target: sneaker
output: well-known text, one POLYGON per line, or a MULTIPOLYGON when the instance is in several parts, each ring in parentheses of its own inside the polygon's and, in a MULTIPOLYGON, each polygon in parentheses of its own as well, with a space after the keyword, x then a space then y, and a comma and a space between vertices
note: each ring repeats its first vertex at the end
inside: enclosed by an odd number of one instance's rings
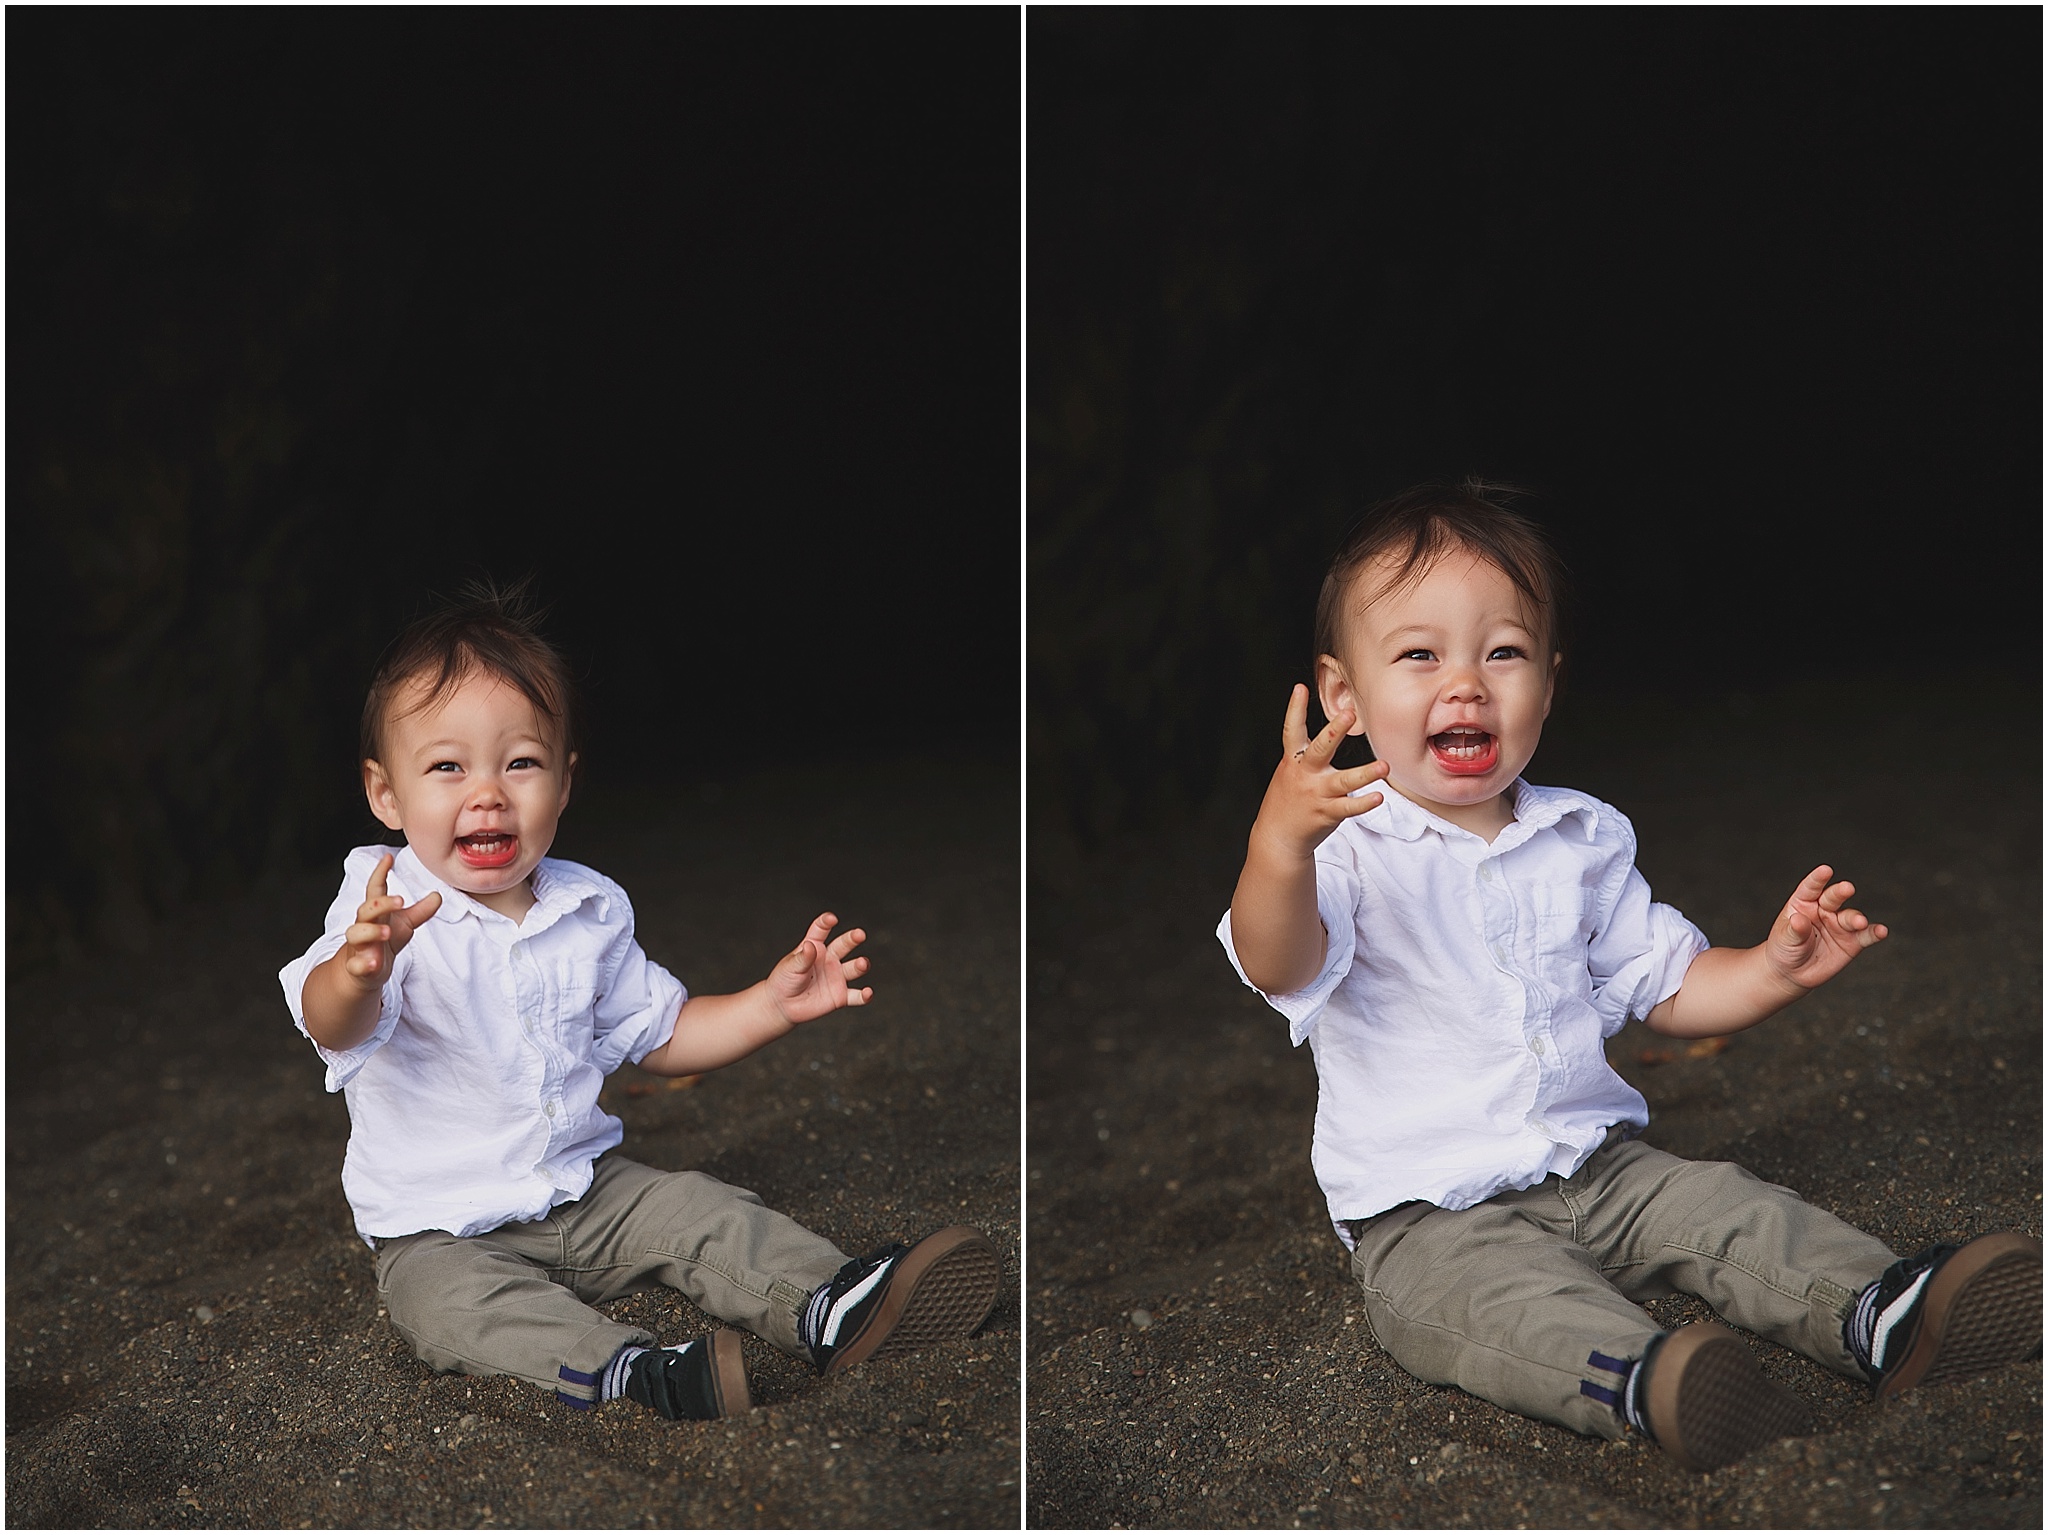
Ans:
POLYGON ((1688 1470, 1707 1471, 1728 1464, 1777 1439, 1812 1432, 1811 1415, 1802 1399, 1764 1374, 1754 1354, 1733 1331, 1714 1323, 1701 1321, 1660 1337, 1643 1359, 1642 1415, 1656 1443, 1688 1470))
POLYGON ((629 1365, 624 1394, 671 1420, 706 1420, 746 1414, 752 1405, 743 1361, 740 1334, 722 1328, 680 1347, 650 1348, 633 1359, 629 1365))
POLYGON ((909 1247, 899 1243, 848 1264, 812 1296, 801 1319, 800 1332, 822 1374, 835 1375, 866 1359, 968 1337, 982 1324, 994 1304, 1000 1277, 1000 1261, 988 1239, 970 1228, 955 1226, 940 1231, 909 1247))
POLYGON ((1877 1282, 1870 1354, 1877 1398, 1889 1398, 1921 1385, 1945 1383, 2039 1354, 2041 1347, 2042 1246, 2038 1238, 2009 1232, 1984 1235, 1960 1246, 1944 1244, 1893 1264, 1877 1282))

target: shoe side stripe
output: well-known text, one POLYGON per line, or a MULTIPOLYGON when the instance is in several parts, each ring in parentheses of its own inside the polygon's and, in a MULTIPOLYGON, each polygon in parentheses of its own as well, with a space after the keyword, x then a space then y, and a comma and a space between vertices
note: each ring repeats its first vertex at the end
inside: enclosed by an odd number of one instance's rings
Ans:
POLYGON ((829 1311, 821 1340, 827 1346, 837 1345, 840 1331, 847 1317, 858 1304, 884 1282, 894 1265, 889 1263, 867 1276, 836 1301, 829 1311))
POLYGON ((1893 1329, 1905 1320, 1935 1271, 1931 1268, 1924 1272, 1880 1314, 1873 1330, 1870 1352, 1872 1360, 1880 1370, 1889 1367, 1889 1337, 1893 1329))

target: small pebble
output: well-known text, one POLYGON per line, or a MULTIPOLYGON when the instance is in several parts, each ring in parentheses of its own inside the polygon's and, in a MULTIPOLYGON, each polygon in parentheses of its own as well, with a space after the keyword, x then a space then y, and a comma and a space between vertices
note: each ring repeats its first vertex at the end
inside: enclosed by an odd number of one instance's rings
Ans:
POLYGON ((213 1309, 209 1306, 203 1304, 194 1308, 194 1315, 200 1322, 205 1323, 212 1321, 215 1315, 213 1309))
POLYGON ((1153 1323, 1154 1318, 1148 1309, 1139 1308, 1132 1310, 1129 1314, 1129 1319, 1134 1328, 1142 1331, 1149 1328, 1153 1323))

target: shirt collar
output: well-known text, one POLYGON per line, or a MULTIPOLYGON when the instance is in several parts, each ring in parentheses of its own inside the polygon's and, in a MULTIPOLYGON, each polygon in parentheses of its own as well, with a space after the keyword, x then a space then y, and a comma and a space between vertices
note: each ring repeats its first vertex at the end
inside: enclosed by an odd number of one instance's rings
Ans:
MULTIPOLYGON (((607 893, 582 866, 543 857, 531 876, 535 905, 517 931, 523 936, 538 932, 593 898, 600 902, 600 917, 607 893)), ((443 901, 430 920, 456 922, 473 917, 486 927, 511 921, 465 893, 436 878, 408 845, 396 851, 393 872, 415 902, 431 890, 440 892, 443 901)))
POLYGON ((1398 792, 1390 782, 1380 781, 1359 792, 1382 792, 1382 804, 1357 819, 1374 832, 1404 842, 1416 842, 1432 830, 1455 842, 1462 839, 1484 847, 1488 853, 1503 853, 1568 816, 1580 816, 1589 839, 1597 829, 1601 807, 1598 801, 1575 790, 1534 786, 1517 777, 1512 786, 1515 797, 1516 817, 1489 846, 1475 834, 1432 814, 1398 792))

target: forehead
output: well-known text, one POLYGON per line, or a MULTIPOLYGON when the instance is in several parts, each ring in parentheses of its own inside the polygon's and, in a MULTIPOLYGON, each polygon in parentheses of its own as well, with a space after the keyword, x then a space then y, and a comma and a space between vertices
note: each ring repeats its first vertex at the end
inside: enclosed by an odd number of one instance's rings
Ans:
POLYGON ((401 747, 452 733, 498 736, 524 734, 552 743, 556 733, 547 719, 515 683, 481 667, 472 667, 434 696, 432 673, 417 674, 394 688, 383 724, 389 739, 401 747))
POLYGON ((1474 617, 1512 622, 1538 637, 1547 630, 1540 612, 1505 570, 1481 553, 1463 546, 1454 546, 1427 557, 1403 576, 1400 553, 1385 552, 1361 564, 1348 579, 1341 616, 1346 637, 1385 632, 1407 624, 1447 623, 1459 618, 1474 617))

